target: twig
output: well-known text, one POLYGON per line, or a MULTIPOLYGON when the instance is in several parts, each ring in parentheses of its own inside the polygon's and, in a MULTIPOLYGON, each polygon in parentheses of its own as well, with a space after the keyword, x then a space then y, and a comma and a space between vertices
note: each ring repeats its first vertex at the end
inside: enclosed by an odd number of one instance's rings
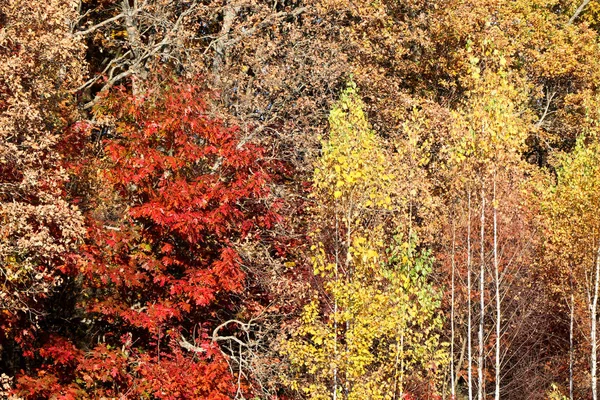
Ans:
POLYGON ((575 12, 570 19, 569 18, 568 24, 572 24, 578 17, 583 11, 588 4, 589 4, 590 0, 584 0, 576 10, 575 12))

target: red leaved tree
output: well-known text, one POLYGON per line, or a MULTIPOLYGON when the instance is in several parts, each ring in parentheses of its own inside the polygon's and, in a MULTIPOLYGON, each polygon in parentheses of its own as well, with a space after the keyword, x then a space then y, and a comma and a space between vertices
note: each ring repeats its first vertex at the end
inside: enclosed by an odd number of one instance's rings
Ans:
POLYGON ((37 373, 20 379, 20 392, 31 397, 62 393, 68 398, 149 396, 162 399, 193 398, 226 399, 245 389, 244 379, 235 379, 218 346, 224 335, 235 339, 234 324, 227 324, 215 332, 216 327, 233 318, 244 287, 245 274, 238 248, 242 242, 257 240, 279 220, 269 188, 273 169, 262 157, 263 151, 260 147, 237 141, 235 129, 229 129, 209 117, 201 93, 196 87, 173 83, 142 98, 134 98, 122 91, 106 99, 96 112, 111 119, 110 128, 103 131, 103 154, 96 167, 96 193, 87 213, 88 235, 83 256, 81 294, 78 304, 82 326, 87 327, 87 340, 69 341, 53 335, 37 352, 46 362, 37 373))

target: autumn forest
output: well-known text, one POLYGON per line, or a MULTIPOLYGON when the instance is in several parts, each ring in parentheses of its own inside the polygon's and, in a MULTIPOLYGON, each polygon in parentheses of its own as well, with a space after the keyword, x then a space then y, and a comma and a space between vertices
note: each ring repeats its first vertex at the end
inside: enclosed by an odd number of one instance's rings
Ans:
POLYGON ((0 0, 0 399, 415 400, 598 400, 600 295, 600 1, 591 0, 0 0))

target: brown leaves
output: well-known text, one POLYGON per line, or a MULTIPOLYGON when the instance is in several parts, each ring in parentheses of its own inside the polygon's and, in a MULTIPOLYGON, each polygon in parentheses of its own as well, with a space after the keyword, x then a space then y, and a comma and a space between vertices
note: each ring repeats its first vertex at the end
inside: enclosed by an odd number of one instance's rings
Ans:
POLYGON ((0 263, 4 277, 0 290, 3 294, 0 307, 13 311, 30 311, 34 301, 46 296, 61 281, 57 269, 62 269, 70 263, 69 256, 77 247, 84 233, 83 218, 77 209, 67 203, 64 197, 64 186, 69 176, 63 166, 60 144, 60 131, 73 118, 74 110, 68 105, 69 91, 79 84, 83 76, 82 45, 71 33, 71 23, 76 17, 76 1, 26 2, 9 1, 4 3, 0 11, 6 20, 0 39, 2 61, 0 65, 0 105, 0 216, 2 223, 0 230, 0 263))

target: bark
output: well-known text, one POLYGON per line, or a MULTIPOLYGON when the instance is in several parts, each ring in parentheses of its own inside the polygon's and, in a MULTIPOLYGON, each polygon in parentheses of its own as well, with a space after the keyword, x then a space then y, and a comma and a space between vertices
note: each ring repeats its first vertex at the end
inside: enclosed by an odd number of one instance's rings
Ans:
POLYGON ((455 371, 455 375, 453 378, 453 386, 456 387, 458 383, 458 381, 460 377, 460 366, 463 364, 465 355, 467 341, 464 337, 462 340, 461 346, 461 350, 457 365, 458 367, 459 368, 455 371))
POLYGON ((452 232, 452 239, 451 282, 451 350, 451 362, 450 366, 451 370, 450 372, 451 386, 451 396, 452 400, 456 399, 455 398, 455 365, 454 352, 455 330, 455 262, 455 230, 454 217, 453 215, 452 232))
POLYGON ((226 53, 227 43, 233 23, 237 16, 240 6, 229 1, 223 10, 223 20, 219 35, 215 42, 214 47, 215 53, 212 65, 212 70, 215 87, 218 87, 221 81, 220 71, 222 70, 226 60, 226 53))
POLYGON ((587 6, 589 4, 590 0, 584 0, 579 6, 576 10, 575 12, 570 19, 569 18, 568 24, 572 24, 578 17, 583 11, 587 6))
POLYGON ((591 330, 590 334, 591 342, 591 374, 592 396, 592 400, 598 400, 597 389, 597 308, 600 279, 600 247, 599 245, 597 252, 595 267, 594 292, 591 307, 591 330))
POLYGON ((493 247, 494 267, 495 281, 496 313, 496 336, 495 369, 495 400, 500 400, 500 370, 501 366, 500 359, 501 333, 501 308, 500 285, 498 255, 497 230, 497 209, 498 207, 496 195, 496 180, 494 176, 493 191, 493 247))
POLYGON ((480 317, 478 335, 478 344, 479 348, 478 361, 478 400, 484 400, 484 392, 483 388, 484 382, 483 376, 484 344, 484 328, 485 306, 484 292, 485 290, 485 251, 484 247, 485 227, 484 228, 485 220, 485 199, 484 190, 482 187, 481 196, 481 216, 480 257, 480 317))
POLYGON ((468 358, 468 399, 473 400, 472 371, 472 304, 471 297, 472 293, 471 270, 471 193, 469 190, 468 195, 468 212, 467 235, 467 301, 468 305, 467 326, 467 338, 468 342, 467 346, 468 358))
POLYGON ((130 67, 132 79, 132 89, 134 96, 138 96, 141 90, 139 85, 138 78, 143 76, 143 68, 139 61, 141 57, 142 48, 141 44, 140 35, 134 17, 138 11, 136 5, 134 9, 132 9, 129 4, 129 0, 124 0, 122 3, 122 13, 124 16, 125 26, 130 49, 132 51, 135 62, 130 67))
POLYGON ((573 344, 574 322, 574 297, 572 276, 572 272, 571 270, 570 284, 571 288, 570 301, 570 319, 569 342, 569 399, 573 400, 573 361, 574 363, 573 355, 574 357, 573 348, 573 344))
MULTIPOLYGON (((337 338, 338 322, 337 324, 338 316, 338 305, 337 296, 334 296, 334 308, 333 312, 334 318, 334 360, 333 381, 332 400, 337 400, 338 384, 338 343, 337 338)), ((335 220, 335 281, 337 285, 339 277, 338 272, 339 270, 340 254, 339 221, 339 217, 336 209, 335 220)))

